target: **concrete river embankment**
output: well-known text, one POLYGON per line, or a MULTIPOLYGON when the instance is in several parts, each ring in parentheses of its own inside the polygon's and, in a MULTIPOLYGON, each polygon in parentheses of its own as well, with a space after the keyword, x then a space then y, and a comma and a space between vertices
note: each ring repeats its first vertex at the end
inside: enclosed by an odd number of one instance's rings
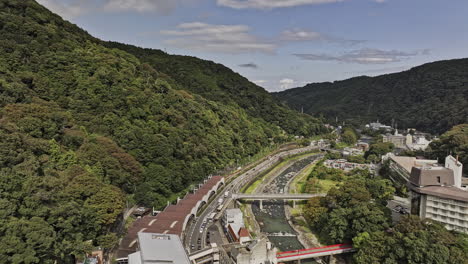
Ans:
MULTIPOLYGON (((263 234, 266 234, 271 242, 281 251, 286 251, 304 248, 300 241, 298 240, 296 231, 289 224, 285 214, 284 201, 275 200, 271 201, 263 201, 263 210, 260 210, 258 202, 252 203, 252 210, 263 234)), ((312 155, 296 161, 291 164, 265 185, 258 189, 259 192, 268 193, 281 193, 285 192, 286 187, 291 178, 295 176, 297 172, 301 171, 305 167, 317 159, 317 155, 312 155)), ((317 262, 311 261, 302 261, 301 263, 313 264, 317 262)))

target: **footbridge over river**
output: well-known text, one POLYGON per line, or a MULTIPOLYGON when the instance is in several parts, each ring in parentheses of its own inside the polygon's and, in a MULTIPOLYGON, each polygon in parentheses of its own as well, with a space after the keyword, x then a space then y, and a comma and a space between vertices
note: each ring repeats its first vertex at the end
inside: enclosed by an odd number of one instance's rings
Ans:
POLYGON ((232 199, 237 200, 253 200, 260 201, 260 209, 263 209, 263 201, 266 200, 278 200, 293 201, 293 206, 295 206, 295 201, 308 200, 314 197, 323 197, 327 195, 325 193, 313 194, 288 194, 290 193, 283 194, 279 193, 275 194, 269 193, 260 193, 258 194, 233 194, 232 199))
POLYGON ((350 252, 354 252, 357 250, 350 244, 337 244, 328 246, 313 248, 297 250, 277 253, 277 258, 278 262, 299 261, 305 259, 309 259, 333 255, 346 253, 350 252))

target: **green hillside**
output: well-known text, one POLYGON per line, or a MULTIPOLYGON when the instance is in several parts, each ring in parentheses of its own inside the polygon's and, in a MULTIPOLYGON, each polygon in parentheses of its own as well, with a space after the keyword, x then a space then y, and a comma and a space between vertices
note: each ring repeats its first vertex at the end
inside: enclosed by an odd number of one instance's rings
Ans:
POLYGON ((275 124, 284 129, 287 133, 295 135, 308 135, 325 132, 317 120, 307 115, 301 115, 278 102, 275 98, 262 88, 249 81, 244 77, 234 72, 230 69, 221 64, 216 63, 189 56, 171 55, 165 53, 160 50, 139 48, 134 46, 113 42, 105 42, 104 45, 108 47, 121 49, 137 57, 143 62, 147 63, 179 84, 179 88, 188 90, 193 93, 200 95, 207 99, 215 101, 223 104, 238 106, 245 110, 250 116, 262 119, 270 123, 275 124))
POLYGON ((393 118, 400 128, 416 128, 424 131, 441 134, 455 125, 468 122, 468 59, 457 59, 426 64, 403 72, 373 77, 358 77, 342 81, 338 81, 331 83, 319 83, 309 84, 304 87, 292 89, 273 94, 280 100, 295 109, 304 108, 304 112, 311 114, 321 114, 330 119, 346 120, 352 122, 365 122, 374 121, 378 119, 382 122, 389 124, 393 118))
MULTIPOLYGON (((312 135, 323 130, 319 121, 306 115, 301 115, 279 105, 265 92, 244 80, 245 85, 252 87, 242 92, 246 98, 255 98, 250 106, 221 100, 222 94, 212 98, 187 86, 188 80, 164 73, 170 69, 159 70, 157 64, 150 64, 123 50, 107 47, 81 29, 57 16, 32 0, 0 0, 0 234, 0 263, 70 263, 90 247, 98 245, 110 249, 117 240, 115 230, 127 201, 160 208, 190 186, 216 170, 246 159, 272 144, 282 142, 292 135, 312 135), (265 114, 267 110, 278 115, 268 118, 265 114), (286 123, 281 123, 282 114, 290 120, 286 123), (264 103, 252 104, 257 100, 265 99, 264 103)), ((210 71, 208 82, 225 83, 220 80, 242 78, 226 69, 222 76, 210 71)), ((200 63, 195 70, 186 70, 185 75, 195 75, 209 66, 200 63)), ((172 69, 178 69, 176 60, 183 58, 174 56, 172 69)))

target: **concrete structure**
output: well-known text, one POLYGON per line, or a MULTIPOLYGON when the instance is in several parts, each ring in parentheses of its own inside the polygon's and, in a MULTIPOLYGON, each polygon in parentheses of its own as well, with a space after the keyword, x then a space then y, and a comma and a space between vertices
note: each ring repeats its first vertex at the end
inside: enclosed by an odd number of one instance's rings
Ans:
POLYGON ((238 264, 276 264, 276 252, 277 252, 276 248, 273 248, 271 244, 266 237, 264 237, 259 239, 251 241, 250 243, 244 245, 240 245, 232 246, 230 252, 230 256, 233 261, 238 264))
POLYGON ((370 145, 368 144, 370 143, 360 141, 360 143, 359 141, 356 145, 356 148, 360 149, 364 152, 368 150, 369 150, 370 145))
POLYGON ((406 184, 409 180, 410 174, 413 167, 430 166, 439 162, 436 160, 421 159, 414 157, 401 156, 397 156, 392 153, 388 153, 382 157, 383 162, 384 161, 388 160, 389 162, 390 169, 392 169, 398 177, 392 180, 406 184))
POLYGON ((395 134, 393 135, 389 134, 383 135, 383 137, 382 138, 384 143, 389 142, 387 143, 392 143, 394 144, 396 148, 407 149, 408 137, 400 134, 398 134, 398 130, 395 130, 395 134))
POLYGON ((362 169, 366 169, 371 170, 375 169, 375 166, 370 164, 363 164, 348 162, 347 160, 343 159, 339 159, 337 160, 327 160, 323 163, 326 167, 331 168, 338 169, 346 171, 350 171, 357 168, 362 169))
POLYGON ((456 158, 455 159, 454 157, 450 155, 446 157, 445 162, 445 167, 452 170, 454 174, 454 186, 459 188, 463 187, 462 186, 463 164, 462 163, 458 161, 458 157, 456 158))
POLYGON ((311 141, 310 146, 322 148, 328 147, 330 145, 327 140, 321 139, 319 140, 315 140, 311 141))
POLYGON ((295 207, 295 203, 296 201, 307 200, 314 197, 319 197, 317 196, 323 197, 327 195, 325 194, 233 194, 232 198, 236 200, 256 200, 260 201, 260 209, 263 210, 263 201, 266 200, 278 200, 293 201, 293 207, 295 207))
POLYGON ((345 156, 360 156, 364 154, 364 151, 360 148, 353 148, 347 147, 342 150, 342 155, 345 156))
POLYGON ((190 264, 191 263, 184 249, 180 238, 176 235, 148 233, 140 232, 138 235, 138 251, 128 256, 128 264, 133 264, 190 264))
POLYGON ((427 140, 425 135, 423 134, 414 134, 416 135, 407 134, 407 146, 412 150, 425 150, 429 145, 432 141, 431 140, 427 140))
POLYGON ((241 229, 245 227, 243 218, 243 214, 241 210, 237 208, 233 208, 235 209, 226 209, 223 216, 222 221, 224 228, 225 231, 229 240, 233 242, 239 242, 240 238, 239 234, 241 229))
POLYGON ((200 264, 208 263, 219 264, 220 262, 220 251, 216 243, 212 243, 210 248, 202 250, 197 251, 190 254, 189 258, 193 263, 200 264))
POLYGON ((251 241, 250 233, 249 232, 246 228, 242 227, 239 231, 239 243, 241 244, 245 244, 251 241))
POLYGON ((376 122, 371 123, 365 126, 368 128, 371 128, 373 130, 380 130, 391 131, 393 127, 381 124, 379 121, 376 122))
POLYGON ((136 252, 137 240, 137 234, 140 232, 170 234, 175 234, 183 239, 184 231, 188 223, 196 214, 201 207, 209 201, 207 200, 218 191, 224 183, 224 177, 218 176, 213 176, 208 179, 193 193, 189 193, 182 199, 178 199, 178 203, 174 205, 169 205, 161 212, 155 216, 146 216, 138 219, 134 222, 121 242, 117 254, 117 260, 125 261, 129 254, 136 252))
POLYGON ((447 229, 468 233, 468 191, 462 189, 462 173, 463 165, 454 157, 448 156, 445 161, 445 166, 438 165, 413 167, 410 176, 408 186, 411 191, 411 213, 419 215, 422 218, 429 218, 438 221, 445 225, 447 229))

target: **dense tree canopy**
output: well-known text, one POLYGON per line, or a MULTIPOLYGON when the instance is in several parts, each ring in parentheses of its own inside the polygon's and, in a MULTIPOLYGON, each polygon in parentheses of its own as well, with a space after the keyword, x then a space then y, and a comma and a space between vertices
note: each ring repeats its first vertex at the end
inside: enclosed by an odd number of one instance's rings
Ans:
MULTIPOLYGON (((247 105, 210 98, 188 87, 191 77, 210 67, 210 63, 188 68, 177 63, 183 57, 173 57, 170 69, 155 63, 151 65, 120 49, 110 48, 81 29, 57 16, 32 0, 0 0, 0 235, 0 260, 10 263, 70 263, 92 246, 113 247, 118 238, 115 232, 125 208, 126 200, 133 198, 139 204, 159 208, 217 169, 230 166, 294 135, 310 135, 325 131, 318 120, 295 112, 276 103, 266 92, 244 80, 242 84, 250 89, 239 90, 244 98, 253 98, 251 103, 258 100, 258 105, 247 105), (265 115, 270 110, 276 121, 265 115), (275 122, 286 117, 288 123, 275 122), (183 78, 179 67, 183 69, 187 79, 183 78), (165 71, 177 73, 173 76, 166 75, 165 71)), ((223 84, 225 79, 241 80, 241 77, 224 68, 223 73, 210 70, 200 88, 210 82, 223 84)), ((228 91, 237 87, 229 86, 228 91)))
POLYGON ((309 225, 319 236, 322 242, 330 244, 335 243, 351 242, 358 251, 352 257, 352 263, 365 264, 419 264, 468 263, 468 235, 449 231, 436 222, 429 220, 422 220, 415 216, 405 216, 396 224, 392 224, 389 209, 385 207, 388 201, 393 198, 395 191, 390 181, 373 175, 367 171, 359 170, 354 170, 340 183, 338 188, 332 187, 326 197, 317 197, 310 200, 305 207, 304 215, 309 225))
POLYGON ((454 156, 459 156, 459 160, 464 164, 464 173, 468 173, 468 124, 463 124, 454 127, 450 130, 442 135, 439 139, 431 143, 427 150, 427 154, 432 157, 439 159, 440 162, 444 162, 446 156, 450 154, 454 156))
POLYGON ((415 216, 405 216, 401 222, 391 229, 372 232, 363 232, 353 239, 354 247, 358 248, 358 252, 353 257, 355 263, 364 264, 403 264, 416 263, 451 264, 468 263, 468 236, 464 234, 450 232, 439 224, 430 220, 422 220, 415 216))
MULTIPOLYGON (((363 232, 373 232, 390 226, 389 211, 385 207, 387 200, 393 196, 394 190, 390 181, 378 178, 374 178, 367 170, 355 170, 348 176, 344 177, 342 182, 338 188, 332 187, 326 197, 318 197, 310 200, 305 208, 304 214, 312 229, 319 233, 320 237, 327 243, 340 243, 352 240, 354 237, 363 232)), ((313 173, 312 177, 316 176, 321 177, 321 173, 326 173, 319 165, 313 173)), ((329 171, 337 169, 330 169, 324 168, 329 171)))

